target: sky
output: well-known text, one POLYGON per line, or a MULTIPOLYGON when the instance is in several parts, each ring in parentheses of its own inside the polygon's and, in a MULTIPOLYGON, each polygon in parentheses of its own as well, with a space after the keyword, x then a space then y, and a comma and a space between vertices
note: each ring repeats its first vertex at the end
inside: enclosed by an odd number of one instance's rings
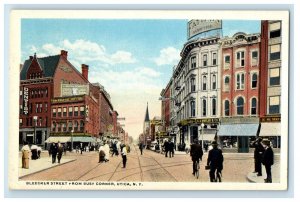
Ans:
MULTIPOLYGON (((143 131, 143 124, 147 103, 148 101, 150 120, 155 116, 161 116, 161 103, 158 99, 161 91, 167 84, 171 78, 173 67, 177 64, 180 59, 180 52, 187 41, 187 20, 108 20, 54 19, 22 19, 21 26, 21 64, 31 55, 37 53, 37 57, 42 57, 60 54, 60 50, 64 50, 68 51, 68 59, 81 73, 81 64, 85 64, 89 65, 89 79, 92 83, 99 82, 106 90, 110 95, 114 110, 118 111, 120 117, 125 117, 125 121, 120 121, 130 136, 137 138, 143 131)), ((222 22, 222 26, 223 36, 231 36, 237 32, 254 33, 260 33, 260 21, 247 21, 227 20, 222 22)))

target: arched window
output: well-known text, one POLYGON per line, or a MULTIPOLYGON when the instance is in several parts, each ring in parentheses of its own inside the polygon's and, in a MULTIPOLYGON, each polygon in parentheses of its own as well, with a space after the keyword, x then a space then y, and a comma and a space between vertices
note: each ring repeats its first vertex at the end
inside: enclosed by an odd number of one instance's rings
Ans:
POLYGON ((224 91, 229 91, 230 89, 230 83, 229 85, 230 81, 230 80, 229 76, 226 76, 224 80, 224 91))
POLYGON ((71 132, 73 128, 73 124, 72 121, 69 121, 68 124, 68 131, 70 131, 71 132))
POLYGON ((195 78, 191 78, 191 92, 195 92, 195 78))
POLYGON ((213 116, 216 115, 216 100, 214 97, 212 100, 212 114, 213 116))
POLYGON ((224 114, 225 116, 229 116, 230 108, 230 102, 227 100, 225 100, 224 107, 224 114))
POLYGON ((207 90, 207 77, 205 76, 203 76, 203 83, 202 88, 203 90, 207 90))
POLYGON ((74 124, 74 131, 78 131, 78 126, 79 128, 78 121, 75 121, 74 124))
POLYGON ((241 97, 240 96, 237 100, 237 115, 243 115, 244 113, 244 99, 241 97))
POLYGON ((255 72, 252 76, 252 86, 250 87, 254 88, 257 88, 257 75, 255 72))
POLYGON ((80 131, 84 131, 84 121, 82 119, 80 122, 80 131))
POLYGON ((206 116, 207 114, 207 106, 206 108, 207 104, 206 99, 203 99, 202 102, 202 116, 206 116))
POLYGON ((216 75, 212 75, 212 88, 214 91, 217 87, 216 86, 216 75))
POLYGON ((252 98, 251 103, 251 115, 256 115, 257 113, 257 102, 256 98, 252 98))
POLYGON ((191 107, 190 105, 191 109, 191 117, 194 117, 195 115, 195 101, 191 101, 191 107))

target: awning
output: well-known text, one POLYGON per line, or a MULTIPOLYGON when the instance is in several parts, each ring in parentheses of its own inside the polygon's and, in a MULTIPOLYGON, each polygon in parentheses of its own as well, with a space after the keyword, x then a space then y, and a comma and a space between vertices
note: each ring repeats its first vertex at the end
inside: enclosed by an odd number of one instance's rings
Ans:
POLYGON ((218 133, 218 136, 256 136, 259 124, 223 124, 225 125, 220 125, 220 129, 218 133))
POLYGON ((51 142, 57 143, 58 141, 62 143, 70 142, 71 138, 72 137, 66 136, 52 136, 50 137, 44 142, 49 143, 53 143, 51 142))
POLYGON ((261 123, 261 127, 259 136, 281 136, 281 123, 279 122, 275 122, 277 123, 261 123))
POLYGON ((73 142, 95 142, 95 141, 92 137, 88 136, 84 137, 73 137, 73 142))

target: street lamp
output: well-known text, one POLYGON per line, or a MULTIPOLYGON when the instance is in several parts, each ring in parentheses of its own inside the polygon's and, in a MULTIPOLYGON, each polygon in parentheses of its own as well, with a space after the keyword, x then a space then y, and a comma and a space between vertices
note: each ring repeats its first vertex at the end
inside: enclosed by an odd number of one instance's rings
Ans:
POLYGON ((201 127, 202 139, 202 150, 204 147, 204 140, 203 142, 204 136, 204 123, 201 123, 201 127))
POLYGON ((73 134, 74 130, 72 128, 71 133, 71 152, 73 152, 73 134))
POLYGON ((36 144, 36 126, 38 117, 37 116, 33 116, 34 122, 34 133, 33 140, 33 144, 36 144))

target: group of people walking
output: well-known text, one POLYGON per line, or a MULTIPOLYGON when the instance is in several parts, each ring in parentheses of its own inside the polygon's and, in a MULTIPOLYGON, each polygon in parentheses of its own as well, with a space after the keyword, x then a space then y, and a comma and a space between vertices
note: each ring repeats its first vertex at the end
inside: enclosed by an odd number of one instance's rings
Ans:
POLYGON ((59 164, 61 161, 62 155, 65 150, 64 146, 58 141, 58 143, 57 144, 53 142, 50 147, 49 152, 49 156, 51 153, 52 159, 52 164, 56 163, 56 157, 59 164))
POLYGON ((169 141, 165 141, 163 147, 164 147, 165 157, 168 157, 168 153, 170 158, 173 157, 174 157, 175 147, 174 143, 170 140, 172 139, 167 140, 169 141))
POLYGON ((264 179, 265 183, 272 183, 272 180, 271 167, 274 163, 274 153, 270 145, 270 141, 268 140, 264 140, 264 142, 261 138, 257 138, 255 142, 254 140, 253 146, 255 147, 254 154, 254 158, 255 168, 254 173, 257 173, 257 176, 262 176, 262 163, 265 167, 267 177, 268 178, 264 179))

